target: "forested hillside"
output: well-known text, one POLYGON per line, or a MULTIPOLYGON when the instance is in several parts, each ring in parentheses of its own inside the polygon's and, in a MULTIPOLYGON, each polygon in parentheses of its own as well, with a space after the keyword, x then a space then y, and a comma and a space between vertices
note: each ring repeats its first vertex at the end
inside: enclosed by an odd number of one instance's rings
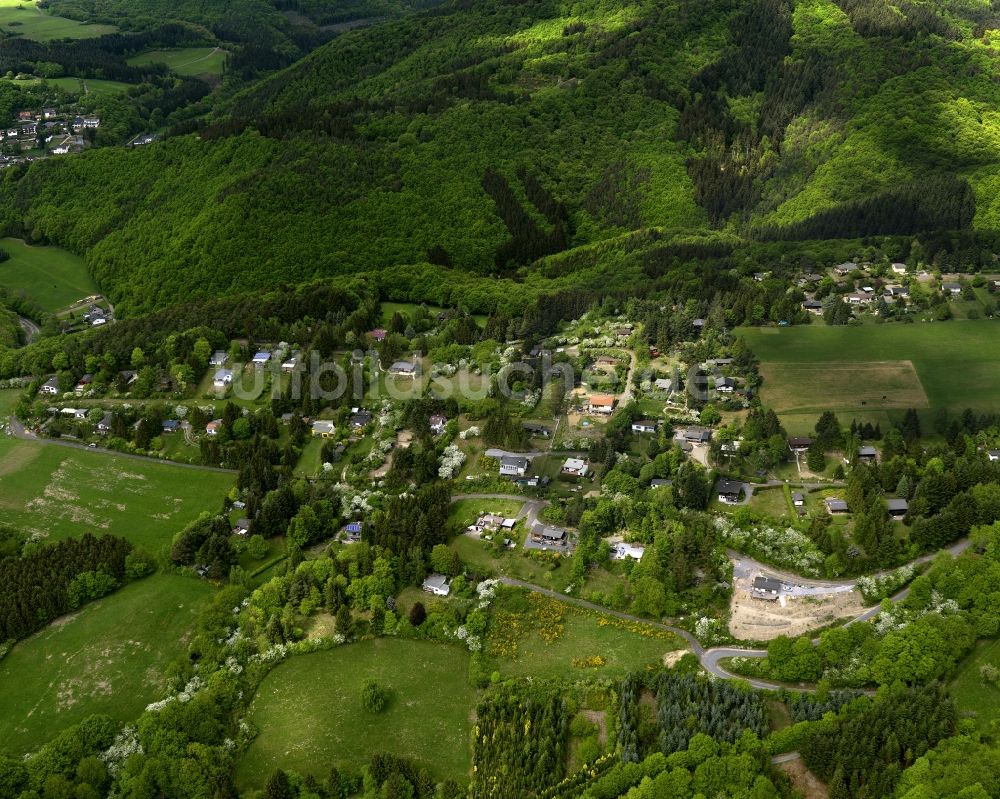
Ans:
MULTIPOLYGON (((93 274, 127 314, 198 296, 408 265, 407 282, 440 285, 442 274, 493 276, 576 285, 645 274, 661 242, 724 242, 729 248, 754 238, 783 241, 996 228, 1000 215, 995 189, 1000 180, 1000 61, 993 48, 1000 8, 956 0, 665 0, 502 3, 495 0, 452 0, 434 8, 339 36, 297 63, 226 101, 211 117, 154 146, 135 151, 105 150, 4 173, 2 223, 8 232, 56 242, 87 255, 93 274)), ((99 15, 112 12, 114 0, 72 0, 99 15)), ((323 3, 304 3, 291 14, 319 14, 323 3)), ((265 17, 278 9, 260 1, 265 17)))

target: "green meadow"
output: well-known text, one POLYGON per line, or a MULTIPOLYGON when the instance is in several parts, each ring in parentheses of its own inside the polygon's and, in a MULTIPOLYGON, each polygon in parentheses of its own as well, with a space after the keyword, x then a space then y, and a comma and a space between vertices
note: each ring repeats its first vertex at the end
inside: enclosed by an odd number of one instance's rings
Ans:
POLYGON ((164 696, 166 666, 183 652, 198 613, 213 592, 209 584, 196 578, 165 574, 157 574, 141 580, 54 622, 36 635, 16 645, 0 663, 0 751, 17 757, 38 748, 62 729, 98 712, 123 721, 135 720, 147 704, 164 696))
POLYGON ((119 535, 155 554, 168 544, 174 535, 203 511, 216 511, 235 480, 233 475, 134 458, 127 458, 100 451, 89 451, 50 444, 1 438, 0 443, 0 517, 27 532, 57 540, 86 533, 119 535))
POLYGON ((90 78, 83 79, 72 77, 48 79, 48 83, 55 85, 67 91, 78 94, 111 95, 121 94, 130 88, 130 84, 118 81, 90 78))
POLYGON ((173 73, 184 76, 193 76, 211 74, 217 75, 222 73, 227 53, 216 47, 192 47, 167 50, 152 50, 141 53, 128 59, 129 64, 139 66, 156 63, 165 64, 173 73))
POLYGON ((909 406, 925 412, 941 408, 958 413, 968 407, 985 412, 1000 412, 1000 324, 994 320, 956 320, 944 322, 850 326, 813 325, 782 328, 747 328, 738 330, 758 357, 764 382, 760 393, 764 403, 777 411, 792 432, 811 427, 819 413, 826 409, 834 410, 844 419, 856 418, 882 422, 895 420, 909 406))
POLYGON ((0 285, 17 292, 22 292, 33 300, 46 311, 55 311, 88 296, 99 293, 99 289, 90 276, 83 259, 59 247, 47 246, 32 246, 19 239, 2 238, 0 245, 10 256, 6 261, 0 262, 0 285))
POLYGON ((467 680, 469 653, 458 647, 425 641, 374 639, 293 658, 276 667, 263 681, 250 709, 250 720, 260 731, 237 766, 237 784, 242 791, 260 787, 277 766, 324 779, 331 765, 354 766, 366 762, 375 752, 386 751, 415 760, 438 778, 464 779, 470 767, 469 735, 475 695, 467 680), (387 709, 375 716, 362 708, 361 691, 367 679, 374 679, 389 690, 387 709))
POLYGON ((78 39, 97 37, 117 30, 114 26, 101 24, 90 24, 50 14, 42 10, 31 0, 0 0, 0 29, 7 35, 19 36, 39 41, 46 41, 65 38, 78 39))
POLYGON ((953 697, 960 716, 966 716, 974 719, 977 727, 985 734, 989 734, 995 722, 1000 720, 1000 686, 985 681, 979 671, 986 663, 1000 669, 1000 640, 987 640, 980 642, 975 650, 963 662, 950 686, 950 692, 953 697))

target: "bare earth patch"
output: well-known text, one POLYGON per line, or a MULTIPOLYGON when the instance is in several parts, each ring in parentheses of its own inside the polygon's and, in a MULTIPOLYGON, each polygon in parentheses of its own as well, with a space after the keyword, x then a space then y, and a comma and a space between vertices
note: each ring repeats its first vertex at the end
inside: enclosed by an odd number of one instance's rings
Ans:
POLYGON ((754 598, 749 594, 748 585, 739 580, 734 588, 731 604, 729 631, 737 639, 755 641, 769 641, 781 635, 795 637, 837 621, 859 615, 866 609, 860 594, 856 591, 843 592, 820 595, 794 597, 785 595, 781 601, 773 602, 754 598))
POLYGON ((668 668, 671 668, 675 665, 688 653, 688 649, 680 649, 665 653, 662 659, 663 665, 668 668))
POLYGON ((805 799, 828 799, 828 791, 826 785, 817 778, 805 765, 801 759, 797 759, 779 764, 776 766, 788 776, 793 788, 805 799))

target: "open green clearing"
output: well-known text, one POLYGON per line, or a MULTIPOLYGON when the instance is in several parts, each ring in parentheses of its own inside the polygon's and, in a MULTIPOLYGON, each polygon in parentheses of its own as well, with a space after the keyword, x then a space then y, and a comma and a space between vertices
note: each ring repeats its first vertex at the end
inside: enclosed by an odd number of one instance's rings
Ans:
POLYGON ((474 695, 467 678, 468 653, 457 647, 424 641, 375 639, 291 659, 280 665, 265 678, 251 707, 250 720, 260 731, 237 767, 237 783, 241 791, 261 786, 269 774, 278 766, 324 779, 331 765, 353 766, 366 761, 378 750, 412 758, 438 778, 464 779, 470 767, 469 734, 474 695), (383 713, 374 715, 364 711, 361 702, 362 685, 371 678, 390 690, 389 704, 383 713))
POLYGON ((984 733, 988 733, 992 727, 992 723, 1000 718, 1000 688, 995 684, 990 684, 983 680, 980 674, 981 667, 988 663, 1000 669, 1000 640, 981 641, 976 649, 961 665, 951 685, 950 690, 960 715, 973 717, 979 729, 984 733))
POLYGON ((45 41, 65 38, 76 39, 91 38, 115 32, 115 26, 100 24, 91 24, 52 15, 42 10, 31 0, 0 0, 0 29, 6 35, 12 35, 40 41, 45 41))
POLYGON ((738 331, 758 356, 764 381, 761 398, 787 421, 790 432, 811 427, 819 413, 826 409, 836 410, 842 419, 860 418, 883 422, 895 419, 907 406, 925 410, 943 408, 957 413, 968 407, 981 411, 1000 411, 1000 327, 995 320, 959 321, 853 326, 807 326, 783 328, 745 328, 738 331))
POLYGON ((198 579, 157 573, 59 620, 31 638, 18 644, 0 663, 0 750, 16 756, 33 750, 65 728, 92 714, 103 713, 123 721, 135 719, 147 704, 163 696, 165 666, 182 653, 196 617, 211 595, 211 585, 198 579))
POLYGON ((234 475, 118 456, 99 451, 92 452, 51 444, 0 438, 0 517, 29 533, 35 532, 56 540, 87 533, 119 535, 155 553, 168 544, 174 534, 204 511, 215 511, 234 482, 234 475))
MULTIPOLYGON (((531 611, 503 612, 493 617, 484 648, 493 668, 508 676, 572 681, 590 677, 620 677, 651 664, 660 664, 667 653, 686 648, 684 641, 672 634, 642 623, 627 621, 594 611, 585 610, 558 600, 534 594, 526 595, 531 611), (603 663, 581 661, 596 657, 604 658, 603 663)), ((521 603, 515 598, 500 599, 496 604, 511 607, 510 602, 521 603)))
POLYGON ((78 94, 110 95, 121 94, 130 88, 131 84, 118 81, 91 78, 81 79, 73 77, 62 77, 64 78, 49 79, 48 83, 55 85, 67 91, 78 94))
POLYGON ((44 309, 52 312, 100 291, 90 276, 83 259, 61 248, 49 246, 32 246, 19 239, 5 238, 0 241, 1 246, 11 257, 0 264, 0 285, 12 290, 22 292, 44 309))
POLYGON ((132 65, 139 66, 156 63, 163 63, 174 73, 184 76, 193 76, 211 74, 217 75, 222 73, 227 53, 216 47, 192 47, 167 50, 150 50, 129 58, 128 63, 132 65))

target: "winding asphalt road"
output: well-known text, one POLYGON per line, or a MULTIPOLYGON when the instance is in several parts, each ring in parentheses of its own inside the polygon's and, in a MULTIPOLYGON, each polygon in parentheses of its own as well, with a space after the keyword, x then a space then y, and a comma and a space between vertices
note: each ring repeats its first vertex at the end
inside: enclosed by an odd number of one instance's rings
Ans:
POLYGON ((91 452, 98 451, 112 454, 116 457, 194 470, 231 474, 236 474, 237 470, 218 467, 184 463, 161 459, 130 453, 123 453, 102 448, 91 447, 86 444, 61 439, 40 437, 25 428, 16 417, 12 416, 9 419, 9 429, 12 436, 17 439, 42 444, 59 446, 91 452))

